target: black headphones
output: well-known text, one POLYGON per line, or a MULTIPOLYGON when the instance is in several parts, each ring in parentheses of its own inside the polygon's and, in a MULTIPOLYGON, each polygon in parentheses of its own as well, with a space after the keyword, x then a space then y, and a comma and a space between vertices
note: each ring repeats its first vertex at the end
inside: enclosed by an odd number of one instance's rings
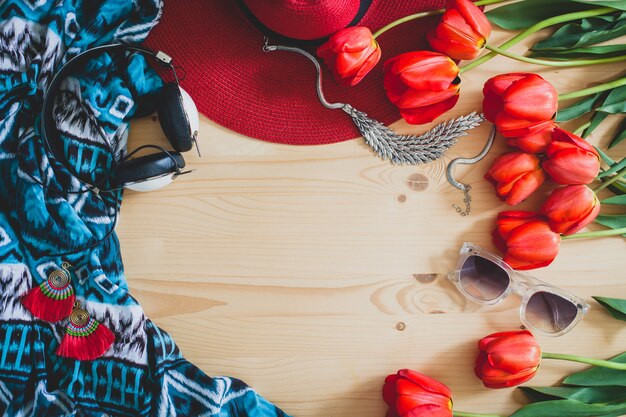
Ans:
POLYGON ((195 145, 198 131, 198 113, 191 97, 179 87, 178 78, 170 57, 161 51, 155 52, 138 46, 122 44, 110 44, 91 48, 73 57, 55 74, 44 96, 41 119, 41 135, 48 152, 73 175, 89 187, 82 191, 96 190, 105 192, 116 190, 124 187, 138 191, 151 191, 165 186, 178 176, 190 171, 182 171, 186 163, 180 152, 187 152, 195 145), (137 52, 152 59, 172 71, 175 81, 165 82, 156 101, 156 108, 161 128, 174 149, 173 151, 154 145, 144 145, 131 152, 121 161, 116 161, 114 151, 106 138, 102 135, 105 143, 113 156, 113 166, 104 189, 100 185, 88 184, 81 180, 79 175, 65 160, 59 148, 61 140, 53 115, 54 99, 59 92, 62 80, 74 70, 101 53, 114 53, 120 51, 137 52), (157 148, 160 152, 138 157, 132 158, 138 151, 146 148, 157 148))
POLYGON ((141 191, 151 191, 165 186, 178 176, 191 171, 183 171, 186 162, 180 152, 189 151, 197 142, 199 118, 195 104, 189 95, 179 86, 177 74, 169 56, 162 52, 154 52, 148 49, 132 45, 120 44, 109 44, 88 49, 72 58, 56 73, 44 95, 40 120, 41 124, 41 137, 47 152, 71 174, 87 187, 76 190, 70 190, 51 187, 29 172, 23 172, 43 188, 60 194, 111 193, 113 216, 109 230, 103 236, 84 246, 57 253, 48 253, 47 256, 65 256, 94 248, 111 236, 115 229, 118 218, 119 194, 111 192, 126 188, 141 191), (174 82, 165 82, 156 99, 156 108, 161 127, 174 150, 167 150, 157 145, 143 145, 128 154, 120 161, 116 161, 115 152, 102 130, 98 129, 100 135, 112 156, 112 166, 105 180, 96 184, 91 184, 81 179, 79 174, 65 159, 59 147, 61 142, 56 123, 53 117, 54 99, 60 90, 61 81, 73 70, 99 54, 124 51, 137 52, 154 59, 164 67, 171 70, 174 76, 174 82), (132 158, 138 152, 146 148, 158 149, 159 153, 132 158))

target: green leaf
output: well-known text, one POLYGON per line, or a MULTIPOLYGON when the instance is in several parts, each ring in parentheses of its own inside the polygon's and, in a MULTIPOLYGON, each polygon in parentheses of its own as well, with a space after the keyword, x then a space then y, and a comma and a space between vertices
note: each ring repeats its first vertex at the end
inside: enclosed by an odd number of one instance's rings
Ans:
POLYGON ((621 142, 625 139, 626 139, 626 117, 624 118, 623 118, 620 124, 617 129, 616 133, 608 147, 609 149, 615 146, 621 142))
POLYGON ((612 45, 592 46, 562 50, 552 51, 554 50, 538 50, 533 52, 528 56, 532 57, 547 58, 558 60, 583 59, 609 58, 610 57, 623 55, 626 51, 626 44, 618 44, 612 45))
POLYGON ((611 166, 616 163, 612 158, 610 158, 607 154, 597 147, 594 146, 594 147, 598 152, 603 161, 608 165, 611 166))
MULTIPOLYGON (((569 385, 586 386, 626 386, 626 372, 607 368, 594 366, 587 370, 577 373, 571 374, 562 382, 569 385)), ((620 363, 626 363, 626 353, 623 353, 611 359, 609 361, 620 363)))
POLYGON ((621 402, 626 401, 626 390, 620 386, 610 386, 606 387, 519 387, 528 397, 534 401, 542 401, 551 400, 556 398, 580 401, 587 403, 602 403, 621 402))
POLYGON ((598 111, 613 114, 626 112, 626 85, 611 90, 604 102, 602 106, 596 109, 598 111))
MULTIPOLYGON (((615 318, 619 320, 626 321, 626 300, 622 299, 611 298, 596 296, 592 297, 601 305, 615 318)), ((626 396, 626 390, 622 389, 626 396)))
POLYGON ((594 107, 597 101, 602 94, 603 93, 599 93, 587 97, 577 102, 566 108, 559 109, 556 117, 556 122, 562 122, 572 120, 577 118, 591 111, 594 107))
POLYGON ((587 404, 581 401, 567 400, 556 400, 552 401, 547 401, 529 404, 519 409, 509 417, 588 417, 601 416, 612 413, 626 412, 626 404, 617 404, 613 405, 601 404, 587 404))
POLYGON ((596 6, 603 6, 612 7, 616 9, 622 10, 626 10, 626 0, 574 0, 572 1, 590 4, 592 4, 596 6))
POLYGON ((626 194, 626 182, 620 181, 622 180, 618 180, 612 184, 608 186, 608 189, 612 192, 617 195, 622 195, 626 194))
POLYGON ((550 1, 540 0, 526 0, 526 1, 504 5, 488 11, 486 15, 490 21, 504 29, 513 30, 518 30, 528 28, 534 24, 549 18, 563 14, 564 12, 571 13, 595 8, 594 6, 568 0, 554 0, 550 1))
POLYGON ((600 107, 596 109, 596 111, 590 121, 590 126, 586 128, 582 135, 584 139, 595 130, 610 113, 617 113, 626 111, 625 107, 626 105, 626 86, 621 86, 611 90, 602 102, 600 107))
POLYGON ((626 205, 626 195, 615 195, 617 196, 610 197, 605 199, 600 202, 603 204, 625 205, 626 205))
POLYGON ((596 16, 583 19, 577 22, 566 24, 557 30, 549 37, 538 42, 531 49, 532 51, 547 50, 564 50, 591 45, 617 38, 626 34, 626 13, 622 13, 618 15, 612 15, 596 16))
POLYGON ((608 169, 602 172, 598 175, 598 178, 603 178, 616 172, 619 171, 625 167, 626 167, 626 158, 624 158, 618 163, 614 164, 608 169))
POLYGON ((600 224, 613 229, 623 228, 626 227, 626 214, 621 215, 600 215, 596 217, 595 221, 600 224))
POLYGON ((581 137, 585 138, 589 136, 601 123, 603 121, 608 117, 608 113, 596 111, 592 117, 590 121, 590 125, 584 131, 581 136, 581 137))

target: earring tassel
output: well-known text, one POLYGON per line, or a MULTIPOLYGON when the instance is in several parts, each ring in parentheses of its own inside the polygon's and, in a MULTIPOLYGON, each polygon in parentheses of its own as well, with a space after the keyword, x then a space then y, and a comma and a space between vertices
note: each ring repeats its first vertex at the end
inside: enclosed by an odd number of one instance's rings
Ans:
POLYGON ((20 300, 24 307, 30 311, 34 316, 42 320, 50 322, 56 322, 65 319, 71 314, 75 299, 74 291, 70 281, 70 275, 66 268, 69 265, 64 263, 62 270, 53 271, 45 282, 34 288, 26 294, 20 300))
POLYGON ((83 360, 95 360, 104 354, 111 346, 115 340, 115 334, 105 326, 90 316, 87 311, 81 308, 79 303, 77 303, 70 316, 70 321, 67 326, 66 333, 56 353, 59 356, 83 360))

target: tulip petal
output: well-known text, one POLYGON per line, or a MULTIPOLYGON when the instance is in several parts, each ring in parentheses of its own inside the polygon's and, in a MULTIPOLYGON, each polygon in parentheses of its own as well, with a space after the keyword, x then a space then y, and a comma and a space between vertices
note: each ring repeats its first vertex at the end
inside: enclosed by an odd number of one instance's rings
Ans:
POLYGON ((455 106, 459 98, 458 92, 456 95, 444 101, 428 106, 412 109, 399 109, 401 115, 407 123, 417 125, 431 122, 441 115, 455 106))
POLYGON ((530 121, 514 117, 507 113, 502 111, 496 116, 495 123, 500 133, 507 138, 512 137, 521 137, 539 132, 547 128, 554 123, 552 119, 541 121, 530 121))
POLYGON ((422 91, 410 89, 405 92, 394 104, 401 109, 408 109, 427 106, 439 103, 448 99, 458 93, 459 87, 455 85, 451 85, 449 88, 439 91, 422 91))
POLYGON ((539 220, 540 216, 536 212, 522 211, 505 211, 498 214, 496 222, 496 226, 500 236, 506 240, 509 236, 511 231, 519 226, 520 226, 531 221, 539 220))
POLYGON ((453 80, 457 77, 459 70, 455 63, 448 57, 440 53, 427 51, 417 51, 402 54, 388 60, 385 64, 385 73, 394 75, 400 77, 401 81, 412 89, 437 91, 445 89, 449 87, 453 80))
POLYGON ((589 152, 599 157, 599 153, 591 144, 581 137, 557 127, 553 132, 553 141, 555 146, 562 144, 569 144, 581 149, 589 152))
POLYGON ((504 262, 508 264, 512 268, 516 270, 528 270, 540 268, 545 267, 549 265, 553 262, 553 259, 546 260, 539 262, 532 262, 524 260, 520 260, 513 257, 509 254, 505 254, 503 257, 504 262))
POLYGON ((534 336, 525 334, 516 334, 510 336, 496 339, 491 342, 487 348, 487 362, 494 368, 513 374, 532 368, 538 367, 541 359, 541 350, 534 336))
POLYGON ((545 180, 545 174, 541 168, 524 175, 513 183, 513 185, 510 191, 506 197, 507 204, 511 205, 515 205, 520 203, 530 196, 535 191, 542 185, 545 180))
POLYGON ((494 161, 488 171, 489 176, 499 183, 511 182, 517 179, 522 175, 535 170, 539 167, 539 159, 536 155, 520 152, 510 152, 499 156, 494 161))
POLYGON ((541 221, 531 221, 512 230, 507 241, 507 246, 508 252, 504 255, 521 262, 536 263, 552 262, 558 253, 559 249, 560 239, 559 235, 551 231, 547 222, 541 221))
MULTIPOLYGON (((481 352, 485 352, 490 344, 494 341, 501 338, 506 338, 515 335, 528 335, 532 336, 531 332, 527 330, 518 330, 514 331, 497 332, 493 333, 480 339, 478 343, 478 347, 481 352)), ((525 213, 531 213, 533 212, 511 211, 506 212, 502 212, 501 214, 508 213, 513 213, 522 215, 522 217, 525 216, 525 213)))
POLYGON ((489 79, 484 85, 483 90, 483 94, 489 92, 498 96, 502 96, 506 91, 514 82, 523 78, 526 76, 526 73, 507 73, 495 76, 489 79))
POLYGON ((474 45, 467 42, 463 42, 455 41, 449 38, 441 37, 434 37, 433 32, 429 32, 428 37, 428 41, 432 48, 440 52, 445 53, 457 60, 470 60, 475 58, 480 52, 483 46, 479 46, 480 42, 478 40, 474 45))
POLYGON ((447 386, 432 378, 409 369, 404 369, 399 371, 398 370, 398 375, 402 377, 406 378, 410 380, 424 389, 431 392, 440 394, 447 397, 451 397, 451 392, 447 386))
POLYGON ((354 76, 353 80, 347 85, 354 86, 360 82, 378 63, 381 57, 381 51, 378 47, 368 58, 366 61, 357 72, 354 76))
POLYGON ((569 227, 570 228, 561 234, 566 235, 570 235, 576 233, 595 220, 596 217, 598 216, 601 209, 601 205, 598 200, 598 203, 594 205, 591 211, 583 217, 582 217, 576 222, 569 227))
MULTIPOLYGON (((542 164, 545 171, 551 178, 554 182, 567 185, 588 184, 592 182, 598 174, 600 167, 600 161, 595 155, 583 150, 576 148, 562 149, 559 153, 552 152, 551 156, 542 164)), ((552 147, 553 142, 549 145, 548 150, 552 147)))
POLYGON ((384 77, 383 84, 386 94, 389 100, 395 105, 400 99, 405 92, 410 88, 403 83, 402 83, 399 77, 397 77, 390 73, 386 73, 384 77))
POLYGON ((447 9, 456 9, 470 27, 484 38, 488 38, 491 32, 491 26, 489 21, 486 16, 475 4, 468 0, 452 0, 448 2, 447 9))
POLYGON ((541 77, 535 74, 530 74, 526 77, 516 81, 508 88, 504 95, 504 106, 503 111, 514 117, 531 121, 542 121, 554 118, 558 104, 558 95, 553 86, 541 77))
POLYGON ((600 204, 598 199, 594 192, 588 187, 583 185, 570 185, 554 190, 542 206, 541 211, 548 219, 551 229, 558 233, 566 235, 572 234, 578 231, 595 219, 600 209, 600 204))
POLYGON ((484 91, 483 109, 484 115, 487 120, 493 123, 496 121, 498 116, 502 109, 503 103, 501 96, 495 93, 490 90, 484 91))
POLYGON ((537 371, 537 368, 531 368, 512 375, 508 374, 503 371, 491 370, 488 372, 483 372, 482 380, 484 385, 489 388, 506 388, 519 385, 533 378, 537 371))
POLYGON ((552 140, 552 132, 556 125, 550 121, 546 127, 539 131, 520 137, 507 139, 507 144, 510 146, 516 147, 525 152, 532 153, 544 153, 548 145, 552 140))
POLYGON ((553 120, 548 120, 540 122, 526 122, 519 119, 511 119, 505 114, 499 114, 497 120, 503 122, 500 124, 496 123, 499 132, 506 138, 521 137, 534 134, 540 132, 544 129, 548 128, 554 123, 553 120))
POLYGON ((391 374, 386 377, 383 387, 383 399, 390 407, 394 407, 397 395, 396 392, 396 384, 399 378, 398 374, 391 374))

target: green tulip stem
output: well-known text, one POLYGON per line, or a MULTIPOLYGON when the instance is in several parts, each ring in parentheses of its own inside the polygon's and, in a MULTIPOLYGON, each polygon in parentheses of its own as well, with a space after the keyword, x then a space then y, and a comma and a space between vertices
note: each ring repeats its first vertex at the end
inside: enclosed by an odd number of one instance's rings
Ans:
MULTIPOLYGON (((590 238, 605 237, 610 236, 621 235, 626 234, 626 227, 622 227, 624 228, 601 230, 599 231, 580 233, 576 233, 571 235, 561 236, 562 240, 590 238)), ((626 369, 626 364, 624 364, 622 369, 626 369)))
POLYGON ((457 411, 453 411, 453 416, 456 417, 504 417, 504 416, 493 414, 489 414, 473 413, 457 411))
MULTIPOLYGON (((422 12, 411 15, 406 16, 402 18, 392 22, 385 26, 380 29, 373 34, 373 38, 375 39, 387 31, 406 22, 413 20, 419 19, 425 17, 439 15, 444 13, 446 9, 440 9, 424 12, 422 12)), ((512 0, 480 0, 473 3, 478 6, 481 6, 500 3, 512 0)))
POLYGON ((618 370, 626 370, 626 363, 619 363, 596 359, 584 357, 573 355, 552 353, 542 352, 542 358, 547 359, 557 359, 569 361, 578 362, 611 369, 618 370))
MULTIPOLYGON (((566 22, 615 12, 615 9, 610 7, 603 7, 580 12, 570 13, 565 14, 546 19, 535 24, 526 29, 502 44, 499 48, 505 50, 517 44, 531 35, 538 31, 554 25, 566 22)), ((484 63, 497 56, 498 54, 493 51, 478 58, 461 68, 459 72, 463 73, 484 63)))
POLYGON ((596 193, 607 187, 618 180, 626 175, 626 168, 624 168, 615 175, 606 181, 605 181, 593 190, 595 194, 596 193))
POLYGON ((625 77, 605 83, 596 86, 559 95, 558 98, 560 100, 564 100, 592 95, 604 91, 614 89, 614 88, 626 85, 626 77, 625 77))
POLYGON ((626 59, 626 55, 616 56, 617 57, 602 58, 590 60, 553 61, 536 59, 511 53, 503 49, 487 44, 486 43, 485 48, 509 58, 528 63, 547 66, 558 67, 570 67, 592 65, 596 65, 616 62, 625 61, 626 59))

